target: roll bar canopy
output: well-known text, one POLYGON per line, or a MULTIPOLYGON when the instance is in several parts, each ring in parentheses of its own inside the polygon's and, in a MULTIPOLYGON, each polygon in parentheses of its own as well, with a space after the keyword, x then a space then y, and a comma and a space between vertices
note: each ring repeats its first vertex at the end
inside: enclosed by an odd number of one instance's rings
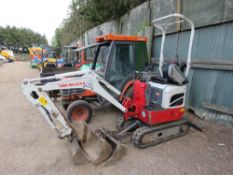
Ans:
POLYGON ((187 63, 186 61, 187 67, 185 73, 185 77, 187 77, 189 72, 191 61, 191 55, 193 42, 195 31, 193 22, 190 19, 183 15, 178 13, 174 13, 157 19, 154 19, 152 22, 152 24, 162 32, 162 38, 160 52, 159 69, 161 76, 163 76, 162 71, 162 67, 164 63, 164 58, 163 54, 164 50, 164 46, 167 29, 168 26, 179 23, 186 22, 188 23, 191 29, 190 37, 189 42, 187 58, 187 63), (172 23, 161 24, 157 22, 165 21, 164 20, 169 18, 173 18, 174 17, 178 17, 182 19, 176 21, 172 23))

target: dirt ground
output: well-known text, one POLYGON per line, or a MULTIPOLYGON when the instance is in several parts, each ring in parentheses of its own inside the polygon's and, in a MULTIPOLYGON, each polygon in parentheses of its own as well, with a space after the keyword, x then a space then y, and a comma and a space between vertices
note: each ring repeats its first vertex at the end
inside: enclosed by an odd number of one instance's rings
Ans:
MULTIPOLYGON (((215 175, 233 175, 233 129, 227 128, 207 122, 201 122, 205 127, 205 132, 202 133, 193 129, 185 136, 159 145, 142 150, 137 149, 130 143, 126 145, 127 149, 126 155, 114 165, 104 167, 87 164, 80 166, 76 166, 72 163, 66 141, 58 139, 55 131, 50 128, 41 115, 26 99, 22 94, 20 85, 23 78, 34 78, 39 76, 39 71, 35 69, 31 69, 28 62, 14 62, 16 63, 5 64, 0 66, 0 77, 1 75, 0 87, 0 174, 9 175, 13 174, 22 175, 32 174, 67 175, 89 174, 106 175, 110 174, 133 175, 137 174, 140 175, 158 175, 162 174, 169 175, 186 175, 190 174, 215 175)), ((119 113, 111 108, 107 108, 96 112, 91 123, 92 127, 104 126, 109 128, 113 128, 116 117, 119 113)))

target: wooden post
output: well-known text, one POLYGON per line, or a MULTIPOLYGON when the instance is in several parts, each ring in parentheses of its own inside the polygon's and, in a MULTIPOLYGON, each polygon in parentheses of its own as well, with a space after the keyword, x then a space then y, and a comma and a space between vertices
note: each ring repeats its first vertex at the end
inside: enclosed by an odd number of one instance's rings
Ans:
POLYGON ((233 109, 228 107, 218 105, 205 102, 202 103, 202 104, 204 108, 211 110, 212 110, 223 113, 228 114, 233 116, 233 109))

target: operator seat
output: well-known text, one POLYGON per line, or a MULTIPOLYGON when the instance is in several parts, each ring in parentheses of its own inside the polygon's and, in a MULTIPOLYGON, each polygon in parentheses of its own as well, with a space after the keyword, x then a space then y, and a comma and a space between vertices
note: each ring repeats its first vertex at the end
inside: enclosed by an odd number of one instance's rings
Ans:
POLYGON ((174 62, 172 63, 168 63, 164 64, 162 68, 162 72, 163 76, 159 75, 161 74, 156 72, 151 71, 145 72, 142 77, 142 81, 150 81, 159 83, 164 84, 173 84, 182 85, 187 83, 188 82, 185 76, 184 77, 184 72, 186 65, 182 63, 174 62))

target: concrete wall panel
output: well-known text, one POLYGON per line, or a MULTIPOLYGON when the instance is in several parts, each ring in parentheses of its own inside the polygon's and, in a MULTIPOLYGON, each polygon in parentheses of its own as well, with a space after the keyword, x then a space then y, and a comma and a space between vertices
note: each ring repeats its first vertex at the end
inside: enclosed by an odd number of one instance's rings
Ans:
POLYGON ((232 21, 233 19, 233 0, 225 0, 225 6, 224 17, 224 21, 232 21))
POLYGON ((197 27, 204 26, 212 24, 219 23, 224 21, 224 14, 225 4, 225 0, 186 0, 182 1, 182 13, 188 17, 194 22, 196 28, 197 27))
POLYGON ((120 23, 119 30, 122 34, 135 35, 141 32, 141 34, 144 34, 145 32, 145 27, 149 25, 149 14, 150 16, 149 7, 149 2, 146 2, 141 5, 135 8, 120 18, 120 23))

